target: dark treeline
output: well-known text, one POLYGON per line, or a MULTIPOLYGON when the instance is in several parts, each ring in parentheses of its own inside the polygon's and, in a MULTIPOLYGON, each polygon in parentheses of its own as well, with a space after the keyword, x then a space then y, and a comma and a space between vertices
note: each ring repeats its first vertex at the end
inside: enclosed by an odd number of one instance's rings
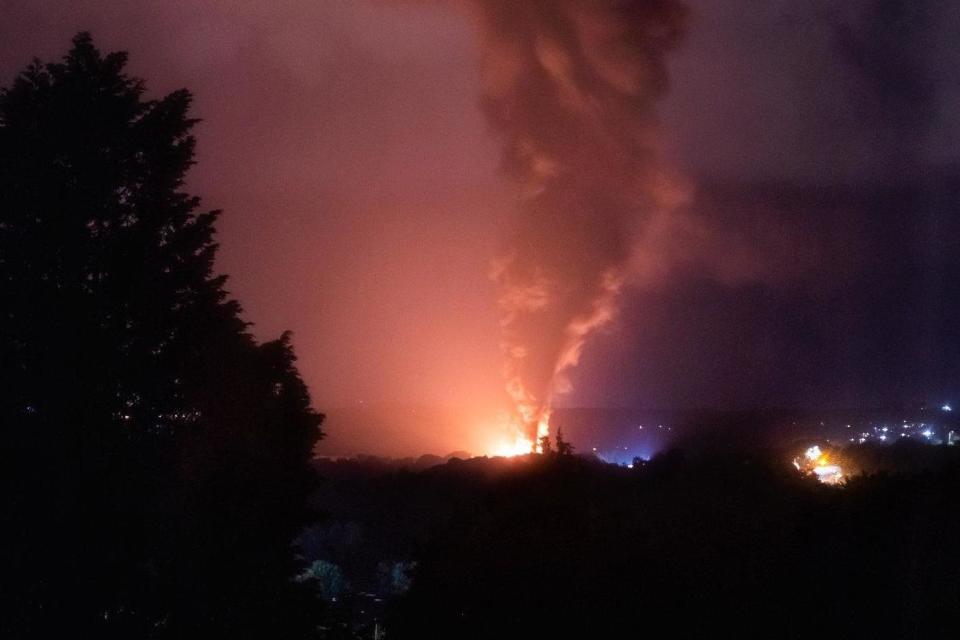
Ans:
POLYGON ((302 637, 314 627, 304 590, 290 579, 299 571, 290 542, 309 519, 304 500, 315 484, 309 462, 323 417, 311 409, 307 390, 296 369, 289 335, 258 345, 224 288, 225 278, 214 273, 216 212, 202 210, 198 199, 184 192, 184 178, 194 155, 189 93, 180 90, 158 100, 146 99, 142 82, 125 74, 125 54, 100 55, 87 34, 80 34, 61 63, 33 63, 0 94, 0 412, 4 454, 1 636, 6 637, 190 637, 201 632, 248 637, 302 637))
MULTIPOLYGON (((752 637, 775 638, 840 637, 927 638, 956 637, 960 602, 960 510, 956 498, 960 483, 960 449, 904 442, 884 449, 892 469, 904 462, 911 472, 853 476, 844 486, 830 487, 795 472, 789 461, 794 453, 774 450, 703 452, 669 451, 632 470, 577 456, 457 460, 422 471, 390 470, 361 461, 322 465, 329 478, 315 499, 331 516, 311 532, 308 549, 337 568, 341 602, 346 584, 390 598, 392 584, 383 584, 384 567, 410 566, 411 588, 393 599, 381 615, 392 638, 467 638, 752 637)), ((874 459, 875 450, 848 453, 850 459, 874 459)), ((370 630, 371 621, 353 627, 370 630)))

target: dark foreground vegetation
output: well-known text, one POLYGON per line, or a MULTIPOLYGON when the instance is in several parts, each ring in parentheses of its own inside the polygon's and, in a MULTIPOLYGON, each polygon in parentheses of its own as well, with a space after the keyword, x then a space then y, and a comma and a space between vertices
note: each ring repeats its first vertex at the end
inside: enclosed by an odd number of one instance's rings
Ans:
MULTIPOLYGON (((320 463, 328 478, 315 498, 331 517, 311 531, 308 549, 337 568, 339 600, 350 602, 347 584, 354 580, 355 592, 372 591, 387 599, 398 585, 381 580, 391 566, 410 566, 411 587, 382 608, 390 638, 598 637, 805 637, 953 638, 960 628, 960 505, 960 449, 907 444, 887 448, 883 455, 891 470, 906 459, 912 465, 910 473, 885 472, 852 478, 844 486, 830 487, 795 472, 787 452, 666 453, 633 470, 575 456, 456 460, 424 471, 390 470, 368 461, 320 463)), ((371 620, 352 611, 342 628, 372 628, 371 620)), ((863 451, 864 458, 877 459, 877 451, 863 451)))
POLYGON ((181 90, 158 100, 146 100, 141 82, 124 75, 125 54, 101 55, 83 33, 61 63, 32 65, 0 94, 0 423, 3 429, 2 544, 0 548, 0 638, 182 638, 195 636, 304 637, 314 628, 306 590, 290 578, 300 570, 289 542, 309 520, 304 502, 316 482, 309 464, 322 417, 310 408, 308 393, 296 370, 289 335, 259 345, 213 269, 215 212, 203 211, 182 186, 194 154, 189 93, 181 90))

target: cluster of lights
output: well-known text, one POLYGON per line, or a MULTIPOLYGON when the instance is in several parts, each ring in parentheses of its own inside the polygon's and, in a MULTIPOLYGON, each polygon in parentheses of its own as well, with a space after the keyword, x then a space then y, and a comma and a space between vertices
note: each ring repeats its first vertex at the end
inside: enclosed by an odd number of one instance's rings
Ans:
POLYGON ((923 422, 913 422, 903 421, 899 428, 899 433, 894 429, 886 425, 874 426, 868 430, 862 432, 855 437, 848 438, 849 442, 861 444, 874 440, 885 442, 906 438, 920 438, 927 442, 935 442, 937 437, 936 426, 923 422))

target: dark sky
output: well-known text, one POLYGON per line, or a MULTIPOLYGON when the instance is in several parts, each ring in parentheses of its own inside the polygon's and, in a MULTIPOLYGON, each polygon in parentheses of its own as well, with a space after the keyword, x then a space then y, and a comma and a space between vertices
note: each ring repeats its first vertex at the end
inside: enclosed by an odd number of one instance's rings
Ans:
MULTIPOLYGON (((960 4, 928 0, 691 0, 687 38, 668 58, 669 90, 656 105, 665 160, 683 179, 691 195, 678 214, 697 221, 692 241, 671 242, 669 229, 649 252, 640 252, 638 273, 621 292, 619 317, 589 338, 563 404, 672 407, 761 405, 848 406, 960 398, 960 156, 960 4)), ((320 409, 383 402, 454 407, 459 419, 371 436, 358 431, 330 437, 344 449, 366 447, 392 453, 481 447, 480 421, 503 400, 497 290, 489 278, 491 258, 502 250, 517 204, 514 186, 499 167, 503 141, 481 112, 481 53, 473 16, 455 1, 324 0, 133 2, 126 0, 5 0, 0 3, 0 82, 5 83, 34 56, 50 59, 63 53, 75 31, 91 30, 102 49, 130 51, 132 73, 146 78, 154 95, 186 85, 197 97, 199 157, 189 185, 211 207, 223 208, 220 265, 262 339, 292 328, 302 370, 320 409)))

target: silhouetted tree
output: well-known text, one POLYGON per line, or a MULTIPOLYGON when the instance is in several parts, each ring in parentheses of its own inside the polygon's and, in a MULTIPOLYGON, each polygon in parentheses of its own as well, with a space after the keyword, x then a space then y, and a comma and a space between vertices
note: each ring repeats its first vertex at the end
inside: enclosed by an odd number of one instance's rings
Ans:
POLYGON ((549 435, 544 435, 539 438, 540 453, 544 455, 550 455, 553 453, 552 449, 552 445, 550 440, 549 435))
POLYGON ((558 428, 555 438, 556 442, 556 449, 559 456, 569 456, 573 454, 574 448, 572 444, 564 439, 562 433, 562 428, 558 428))
POLYGON ((199 199, 184 192, 184 177, 195 155, 189 92, 181 89, 159 100, 145 100, 143 82, 125 75, 126 54, 100 55, 88 34, 79 34, 61 63, 32 63, 0 96, 0 409, 9 477, 2 491, 9 538, 0 555, 7 587, 0 631, 5 637, 46 636, 67 628, 76 636, 183 636, 190 632, 297 635, 310 624, 294 605, 301 596, 291 578, 298 571, 289 543, 308 518, 304 502, 314 480, 308 464, 323 416, 311 409, 308 392, 296 369, 289 336, 258 345, 214 270, 216 211, 200 211, 199 199))

